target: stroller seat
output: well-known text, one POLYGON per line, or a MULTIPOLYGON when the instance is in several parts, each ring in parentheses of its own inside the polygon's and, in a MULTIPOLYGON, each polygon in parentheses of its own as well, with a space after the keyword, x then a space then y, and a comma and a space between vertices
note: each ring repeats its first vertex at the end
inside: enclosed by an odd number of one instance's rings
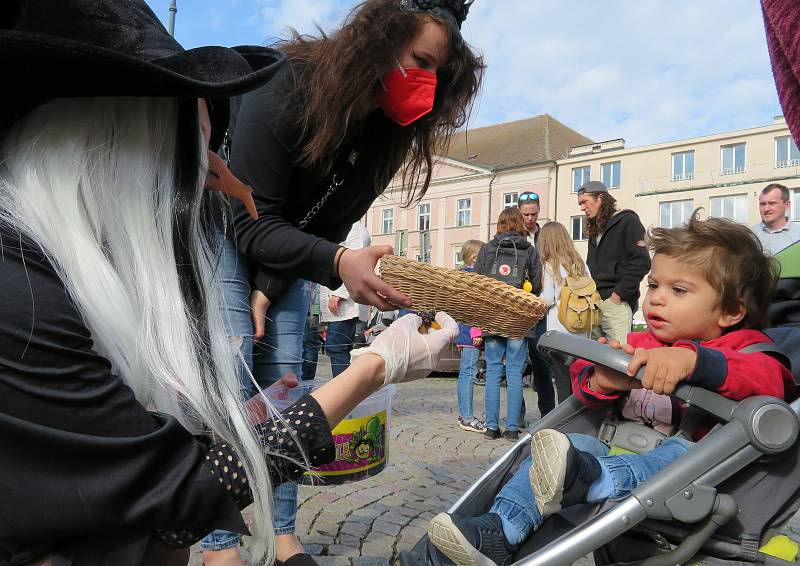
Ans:
MULTIPOLYGON (((529 566, 566 566, 593 552, 596 565, 629 564, 656 566, 688 563, 693 559, 699 564, 784 564, 788 562, 757 552, 765 535, 792 516, 800 506, 800 480, 798 438, 800 430, 800 398, 789 404, 773 397, 753 397, 737 402, 710 391, 684 384, 673 395, 717 418, 722 423, 683 455, 630 493, 629 497, 593 506, 574 506, 550 518, 520 547, 514 564, 529 566)), ((570 397, 542 419, 480 477, 447 512, 462 516, 477 516, 488 511, 497 493, 529 453, 530 435, 545 428, 596 435, 606 412, 589 410, 576 397, 570 397)), ((625 353, 577 336, 551 331, 541 337, 538 347, 552 357, 557 379, 569 379, 568 367, 576 357, 625 372, 628 357, 625 353)), ((408 553, 401 553, 400 563, 406 566, 449 563, 424 536, 408 553)))

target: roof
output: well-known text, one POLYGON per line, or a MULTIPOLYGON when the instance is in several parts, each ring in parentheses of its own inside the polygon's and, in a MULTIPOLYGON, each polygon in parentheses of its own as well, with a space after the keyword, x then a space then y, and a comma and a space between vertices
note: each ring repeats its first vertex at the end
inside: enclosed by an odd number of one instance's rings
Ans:
POLYGON ((494 169, 503 169, 540 162, 553 161, 567 156, 570 147, 592 143, 592 140, 568 127, 548 114, 544 114, 535 117, 479 128, 464 130, 454 134, 445 157, 494 169))

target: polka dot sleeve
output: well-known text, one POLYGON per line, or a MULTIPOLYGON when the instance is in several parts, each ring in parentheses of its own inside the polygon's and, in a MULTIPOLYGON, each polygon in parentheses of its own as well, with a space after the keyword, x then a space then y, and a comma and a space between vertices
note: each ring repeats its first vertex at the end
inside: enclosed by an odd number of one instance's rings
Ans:
MULTIPOLYGON (((267 464, 273 485, 299 479, 306 470, 302 465, 305 454, 312 467, 331 462, 335 456, 335 448, 329 424, 321 408, 313 397, 306 395, 282 413, 285 423, 275 417, 255 426, 256 431, 265 449, 267 464)), ((205 456, 206 464, 211 474, 236 503, 240 511, 252 503, 252 496, 244 469, 238 457, 226 442, 218 442, 208 447, 205 456)), ((156 530, 155 535, 161 542, 175 549, 190 546, 207 534, 187 531, 165 530, 156 530)))

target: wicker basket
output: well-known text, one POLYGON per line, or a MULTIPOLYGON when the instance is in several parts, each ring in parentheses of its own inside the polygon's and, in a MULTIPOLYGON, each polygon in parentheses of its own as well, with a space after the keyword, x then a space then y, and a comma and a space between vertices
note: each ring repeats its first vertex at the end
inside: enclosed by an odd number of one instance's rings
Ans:
POLYGON ((483 275, 445 268, 384 254, 380 262, 380 275, 382 279, 411 298, 413 310, 443 310, 459 321, 482 329, 484 334, 495 335, 516 339, 522 338, 547 313, 548 305, 546 301, 534 295, 483 275))

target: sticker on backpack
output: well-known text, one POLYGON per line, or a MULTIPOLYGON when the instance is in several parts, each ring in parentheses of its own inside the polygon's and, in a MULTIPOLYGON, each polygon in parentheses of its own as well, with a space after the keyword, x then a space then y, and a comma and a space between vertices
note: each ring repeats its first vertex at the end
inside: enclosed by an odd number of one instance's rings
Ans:
POLYGON ((498 273, 503 276, 508 276, 511 272, 511 268, 508 264, 503 264, 498 267, 498 273))

